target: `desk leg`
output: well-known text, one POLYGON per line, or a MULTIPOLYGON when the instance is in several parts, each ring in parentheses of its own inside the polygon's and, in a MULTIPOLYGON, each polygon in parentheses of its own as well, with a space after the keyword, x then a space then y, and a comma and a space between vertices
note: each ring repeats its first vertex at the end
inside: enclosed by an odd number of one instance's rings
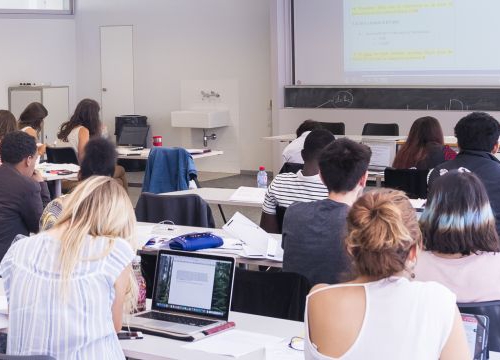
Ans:
POLYGON ((380 188, 381 186, 382 188, 382 183, 381 185, 382 181, 381 178, 383 178, 379 175, 377 175, 375 176, 376 182, 376 187, 380 188))
POLYGON ((223 219, 224 225, 227 221, 221 205, 219 204, 218 203, 218 207, 220 211, 222 219, 223 219))
POLYGON ((54 189, 55 192, 54 197, 56 198, 61 196, 62 194, 62 180, 60 179, 56 179, 58 180, 54 180, 55 184, 54 189))

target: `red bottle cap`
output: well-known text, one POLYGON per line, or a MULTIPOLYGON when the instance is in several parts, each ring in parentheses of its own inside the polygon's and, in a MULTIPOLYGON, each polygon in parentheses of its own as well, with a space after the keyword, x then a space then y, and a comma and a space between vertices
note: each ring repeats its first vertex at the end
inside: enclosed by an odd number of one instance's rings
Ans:
POLYGON ((259 169, 259 171, 261 171, 265 170, 265 167, 264 166, 260 166, 259 169))

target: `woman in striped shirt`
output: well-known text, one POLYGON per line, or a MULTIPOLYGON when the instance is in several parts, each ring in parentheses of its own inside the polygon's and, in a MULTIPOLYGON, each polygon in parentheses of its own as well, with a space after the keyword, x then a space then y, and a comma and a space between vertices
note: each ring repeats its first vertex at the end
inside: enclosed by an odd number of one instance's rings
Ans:
POLYGON ((0 270, 9 304, 9 328, 7 353, 18 355, 47 354, 59 359, 125 359, 116 334, 121 329, 123 311, 133 309, 137 292, 137 288, 130 265, 134 255, 135 245, 131 238, 134 234, 135 217, 131 203, 123 188, 111 177, 95 176, 81 183, 70 195, 60 218, 51 230, 17 241, 11 246, 0 265, 0 270))

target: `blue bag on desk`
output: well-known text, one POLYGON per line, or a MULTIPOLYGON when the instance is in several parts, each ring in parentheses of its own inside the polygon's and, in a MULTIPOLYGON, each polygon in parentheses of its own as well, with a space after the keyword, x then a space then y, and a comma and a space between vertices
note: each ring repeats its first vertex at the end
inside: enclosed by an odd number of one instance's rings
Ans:
POLYGON ((174 250, 194 251, 203 249, 219 247, 223 245, 223 241, 222 238, 206 231, 205 233, 191 233, 179 236, 174 238, 170 240, 170 248, 174 250))

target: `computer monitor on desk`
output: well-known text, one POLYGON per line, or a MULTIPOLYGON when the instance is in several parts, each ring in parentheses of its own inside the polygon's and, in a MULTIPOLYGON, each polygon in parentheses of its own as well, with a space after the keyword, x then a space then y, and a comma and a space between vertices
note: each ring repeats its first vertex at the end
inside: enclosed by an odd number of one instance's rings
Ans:
POLYGON ((124 125, 121 130, 120 134, 117 141, 119 146, 137 146, 144 147, 146 143, 147 137, 149 130, 149 126, 130 126, 124 125))
POLYGON ((372 171, 384 171, 386 167, 391 167, 396 153, 396 141, 392 140, 374 139, 368 139, 362 138, 362 143, 370 147, 372 152, 370 163, 368 169, 372 171))

